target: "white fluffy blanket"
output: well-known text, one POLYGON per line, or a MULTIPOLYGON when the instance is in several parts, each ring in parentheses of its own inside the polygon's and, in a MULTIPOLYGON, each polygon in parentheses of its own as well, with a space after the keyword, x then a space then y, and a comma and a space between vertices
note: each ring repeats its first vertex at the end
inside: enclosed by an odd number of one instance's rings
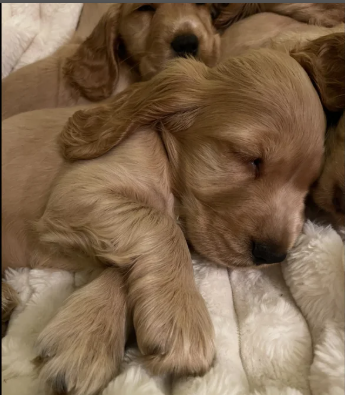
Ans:
MULTIPOLYGON (((309 222, 305 225, 304 232, 286 263, 260 269, 242 269, 230 270, 218 268, 198 259, 194 260, 196 281, 209 309, 216 333, 217 358, 214 367, 203 378, 191 378, 170 383, 163 378, 151 377, 135 360, 136 350, 129 350, 124 361, 122 374, 112 381, 102 395, 286 395, 344 395, 344 247, 340 236, 330 228, 319 227, 309 222)), ((36 356, 34 345, 38 334, 76 287, 80 279, 66 272, 25 270, 7 272, 7 279, 19 292, 23 304, 13 314, 7 335, 2 341, 2 389, 4 395, 46 395, 39 384, 35 370, 30 361, 36 356)))
POLYGON ((71 38, 76 28, 83 3, 2 3, 2 79, 12 72, 12 71, 50 55, 71 38))

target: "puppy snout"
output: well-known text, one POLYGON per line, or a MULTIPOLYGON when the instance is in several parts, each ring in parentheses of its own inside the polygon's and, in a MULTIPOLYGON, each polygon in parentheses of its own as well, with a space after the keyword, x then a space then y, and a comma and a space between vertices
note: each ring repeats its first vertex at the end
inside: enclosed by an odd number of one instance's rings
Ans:
POLYGON ((337 184, 334 188, 333 197, 333 205, 337 213, 345 214, 345 191, 338 185, 337 184))
POLYGON ((278 263, 284 261, 287 255, 286 253, 282 253, 276 245, 272 245, 260 243, 258 242, 254 242, 253 245, 253 249, 252 251, 254 263, 257 265, 265 264, 278 263))
POLYGON ((179 35, 175 37, 171 43, 171 46, 174 51, 178 57, 186 57, 187 55, 196 56, 198 51, 199 45, 199 41, 196 35, 192 34, 187 34, 185 35, 179 35))

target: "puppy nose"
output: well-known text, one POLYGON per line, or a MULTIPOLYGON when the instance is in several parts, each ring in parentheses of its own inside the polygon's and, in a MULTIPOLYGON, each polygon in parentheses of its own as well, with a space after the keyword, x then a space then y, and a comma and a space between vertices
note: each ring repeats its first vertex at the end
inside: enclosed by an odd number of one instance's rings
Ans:
POLYGON ((196 55, 198 50, 199 42, 198 38, 193 34, 189 34, 191 35, 182 35, 176 36, 172 42, 171 41, 171 46, 177 55, 177 56, 182 57, 189 55, 195 56, 196 55))
POLYGON ((333 198, 333 204, 336 211, 337 212, 343 214, 345 213, 345 191, 337 185, 336 185, 334 189, 333 198))
POLYGON ((253 251, 252 251, 254 259, 254 263, 257 265, 265 264, 278 263, 284 261, 287 255, 286 253, 282 253, 277 251, 277 247, 272 245, 263 244, 254 242, 253 247, 253 251))

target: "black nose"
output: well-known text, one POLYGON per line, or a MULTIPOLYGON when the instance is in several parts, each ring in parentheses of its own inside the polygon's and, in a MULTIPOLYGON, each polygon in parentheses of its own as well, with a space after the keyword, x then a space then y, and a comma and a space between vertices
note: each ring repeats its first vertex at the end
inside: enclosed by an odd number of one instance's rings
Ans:
POLYGON ((284 261, 287 255, 288 254, 284 253, 278 252, 278 248, 276 246, 263 244, 254 242, 253 245, 253 249, 252 254, 253 252, 254 261, 256 265, 275 263, 278 263, 284 261))
POLYGON ((171 41, 171 46, 177 55, 177 56, 182 57, 189 55, 195 56, 196 55, 198 51, 199 41, 197 37, 193 34, 189 34, 191 35, 182 35, 176 36, 172 42, 171 41))

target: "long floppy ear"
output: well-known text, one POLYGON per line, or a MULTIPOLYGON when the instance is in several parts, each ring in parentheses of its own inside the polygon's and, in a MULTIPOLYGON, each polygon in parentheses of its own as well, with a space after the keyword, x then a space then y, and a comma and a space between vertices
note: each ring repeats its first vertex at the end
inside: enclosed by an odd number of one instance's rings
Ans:
POLYGON ((345 33, 333 33, 309 42, 296 49, 292 50, 290 53, 293 58, 298 61, 308 74, 315 86, 320 96, 322 103, 326 110, 333 112, 343 111, 345 107, 345 33))
POLYGON ((134 84, 107 103, 95 108, 77 111, 68 121, 61 134, 60 141, 63 155, 67 160, 89 159, 98 157, 107 152, 137 130, 140 126, 163 124, 172 132, 186 129, 191 125, 199 107, 203 93, 203 82, 208 69, 204 64, 195 60, 184 60, 178 59, 171 62, 170 66, 150 80, 134 84))
POLYGON ((109 97, 112 93, 116 84, 118 77, 119 62, 117 50, 118 40, 118 25, 121 9, 121 4, 115 4, 109 8, 107 12, 101 19, 89 37, 80 45, 75 54, 66 60, 63 71, 65 77, 71 86, 79 92, 86 98, 92 101, 99 101, 109 97))

